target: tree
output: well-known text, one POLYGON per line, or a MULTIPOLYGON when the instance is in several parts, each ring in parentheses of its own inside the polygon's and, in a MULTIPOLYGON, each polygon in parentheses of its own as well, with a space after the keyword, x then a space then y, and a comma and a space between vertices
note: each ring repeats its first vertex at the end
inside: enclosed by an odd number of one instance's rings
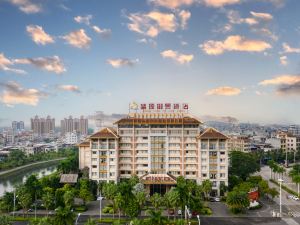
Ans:
POLYGON ((237 213, 242 212, 245 208, 249 206, 250 202, 249 201, 248 195, 246 192, 238 191, 234 190, 234 191, 229 192, 227 196, 226 201, 227 204, 230 208, 233 213, 237 213))
POLYGON ((93 196, 89 187, 89 180, 85 179, 81 179, 80 182, 79 197, 83 199, 85 205, 87 201, 89 201, 93 200, 93 196))
POLYGON ((75 220, 75 216, 74 214, 69 207, 62 208, 61 206, 57 208, 54 218, 54 224, 57 225, 73 225, 75 220))
POLYGON ((271 195, 272 199, 273 201, 275 197, 279 195, 279 193, 276 188, 270 188, 267 193, 271 195))
POLYGON ((1 210, 9 212, 13 210, 14 205, 13 204, 14 198, 14 194, 11 192, 5 192, 1 200, 1 202, 0 206, 1 210))
POLYGON ((47 191, 47 193, 46 191, 42 197, 42 201, 45 207, 47 212, 47 217, 49 213, 49 209, 53 204, 53 198, 54 198, 53 194, 49 191, 47 191))
POLYGON ((162 216, 162 212, 160 209, 159 211, 153 210, 148 210, 147 213, 149 217, 147 220, 148 220, 149 224, 162 225, 166 222, 166 218, 162 216))
MULTIPOLYGON (((177 209, 180 205, 180 196, 177 190, 173 188, 174 189, 172 189, 168 192, 165 194, 165 202, 167 203, 167 207, 173 208, 174 210, 174 220, 176 219, 176 215, 177 209)), ((168 219, 169 217, 169 212, 168 214, 168 219)))
POLYGON ((292 176, 292 181, 297 184, 297 192, 299 196, 299 189, 300 179, 300 175, 296 175, 292 176))
POLYGON ((269 185, 267 181, 266 180, 263 180, 259 181, 258 185, 258 189, 261 196, 264 196, 267 192, 268 194, 269 189, 269 185))
POLYGON ((132 191, 135 196, 138 192, 144 192, 144 185, 141 183, 137 183, 137 184, 133 186, 133 190, 132 191))
POLYGON ((260 170, 260 166, 257 162, 255 158, 251 154, 238 151, 231 151, 229 154, 230 159, 229 174, 232 175, 239 177, 245 181, 250 175, 251 174, 256 172, 260 170))
POLYGON ((155 193, 150 197, 150 201, 155 209, 156 212, 158 209, 162 204, 162 197, 159 195, 161 194, 155 193))
POLYGON ((211 193, 212 187, 212 183, 211 181, 207 179, 208 180, 204 180, 202 183, 202 189, 204 193, 206 199, 208 199, 209 195, 210 191, 211 193))
MULTIPOLYGON (((113 209, 115 209, 114 202, 115 204, 114 199, 117 194, 118 190, 118 189, 117 185, 114 183, 110 182, 110 183, 105 184, 104 188, 103 186, 103 191, 106 198, 107 199, 111 201, 113 205, 113 209)), ((113 211, 113 218, 115 214, 115 211, 113 211)))
POLYGON ((19 203, 21 206, 23 210, 23 216, 25 216, 25 211, 27 214, 27 212, 29 208, 32 203, 32 197, 31 195, 24 186, 20 186, 17 191, 18 199, 19 203))
POLYGON ((117 209, 119 214, 119 220, 121 215, 121 210, 124 205, 124 203, 125 203, 122 195, 120 194, 122 193, 119 193, 115 196, 114 201, 114 205, 117 209))
POLYGON ((130 177, 129 181, 128 181, 131 186, 132 187, 133 187, 137 184, 139 183, 139 179, 137 175, 134 175, 130 177))
POLYGON ((5 215, 0 215, 0 225, 12 225, 12 221, 10 217, 5 215))
POLYGON ((139 206, 135 198, 130 199, 127 203, 126 201, 126 206, 125 211, 126 215, 130 217, 131 219, 137 217, 138 215, 139 210, 139 206))
POLYGON ((145 192, 137 192, 135 195, 136 200, 139 206, 140 212, 141 213, 143 207, 146 201, 146 196, 145 192))
POLYGON ((63 197, 65 205, 66 206, 71 208, 73 206, 74 202, 74 196, 75 198, 73 191, 70 190, 65 192, 63 197))

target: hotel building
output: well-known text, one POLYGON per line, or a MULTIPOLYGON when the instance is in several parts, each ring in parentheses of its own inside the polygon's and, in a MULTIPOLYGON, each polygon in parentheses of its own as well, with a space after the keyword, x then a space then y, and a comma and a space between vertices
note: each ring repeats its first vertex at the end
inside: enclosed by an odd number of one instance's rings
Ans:
POLYGON ((79 144, 79 165, 80 169, 87 167, 89 168, 89 175, 91 179, 99 181, 113 181, 117 182, 123 179, 129 178, 133 175, 137 175, 150 194, 158 191, 163 192, 167 191, 171 186, 176 185, 176 177, 181 176, 199 183, 207 179, 211 180, 213 184, 214 195, 219 195, 219 187, 221 182, 228 186, 228 159, 227 136, 212 128, 202 129, 202 122, 188 113, 184 103, 181 108, 173 106, 176 109, 170 110, 169 104, 157 104, 157 109, 153 110, 152 104, 148 104, 151 110, 146 110, 142 103, 139 112, 136 106, 134 112, 130 112, 126 118, 123 118, 115 122, 115 128, 105 128, 88 137, 85 141, 79 144), (161 110, 165 105, 167 109, 161 110))

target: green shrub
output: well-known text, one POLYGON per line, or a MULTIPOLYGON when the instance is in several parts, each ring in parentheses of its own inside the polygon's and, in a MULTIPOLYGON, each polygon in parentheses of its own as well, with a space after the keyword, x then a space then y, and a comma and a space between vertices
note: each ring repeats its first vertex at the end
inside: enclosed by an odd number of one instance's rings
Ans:
POLYGON ((109 211, 109 214, 114 214, 114 209, 112 207, 109 211))

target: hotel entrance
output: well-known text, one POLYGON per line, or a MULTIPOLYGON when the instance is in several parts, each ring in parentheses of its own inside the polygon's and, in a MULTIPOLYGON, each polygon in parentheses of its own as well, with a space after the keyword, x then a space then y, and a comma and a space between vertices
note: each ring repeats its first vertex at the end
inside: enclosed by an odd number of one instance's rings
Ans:
POLYGON ((171 174, 146 174, 140 178, 141 183, 143 183, 145 187, 146 192, 151 196, 155 193, 159 193, 159 194, 163 195, 171 189, 171 188, 176 186, 176 179, 175 177, 170 175, 171 174))

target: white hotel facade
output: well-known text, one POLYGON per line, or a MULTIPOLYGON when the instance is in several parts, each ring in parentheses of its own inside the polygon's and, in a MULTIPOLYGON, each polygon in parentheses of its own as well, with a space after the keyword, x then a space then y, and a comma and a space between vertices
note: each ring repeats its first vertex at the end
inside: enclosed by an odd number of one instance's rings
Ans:
POLYGON ((173 104, 170 108, 164 109, 164 106, 169 106, 169 104, 149 104, 149 109, 143 104, 139 107, 135 107, 134 112, 130 112, 127 117, 115 122, 116 128, 105 128, 88 137, 85 141, 79 144, 79 165, 81 169, 88 167, 90 178, 97 181, 113 181, 118 182, 122 179, 130 178, 133 175, 137 175, 145 185, 149 193, 158 192, 165 192, 172 186, 176 185, 176 177, 181 176, 199 183, 207 179, 211 180, 213 184, 213 195, 219 195, 219 189, 221 181, 228 186, 228 150, 227 143, 228 137, 213 128, 202 129, 202 122, 189 114, 186 105, 173 104))

